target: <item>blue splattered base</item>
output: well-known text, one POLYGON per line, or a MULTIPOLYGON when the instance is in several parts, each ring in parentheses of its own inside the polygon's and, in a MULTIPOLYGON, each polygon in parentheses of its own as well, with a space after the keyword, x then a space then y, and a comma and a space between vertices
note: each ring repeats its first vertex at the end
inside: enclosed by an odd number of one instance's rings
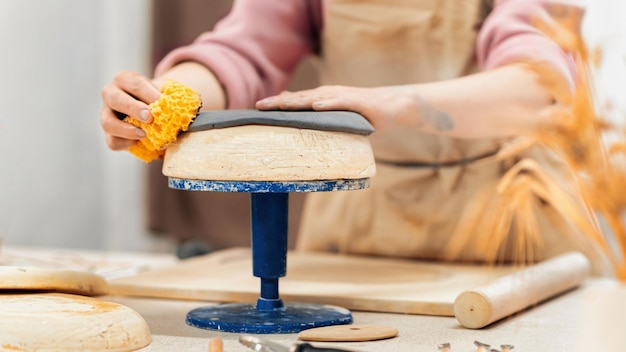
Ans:
POLYGON ((189 312, 186 319, 187 324, 198 328, 238 333, 261 334, 277 334, 296 333, 310 328, 334 325, 348 324, 352 323, 352 316, 350 311, 344 308, 330 305, 326 305, 302 303, 290 303, 279 309, 258 309, 252 304, 230 303, 197 308, 189 312))
POLYGON ((192 191, 233 192, 264 193, 280 193, 303 192, 321 192, 342 191, 359 190, 369 188, 370 182, 369 178, 360 179, 338 180, 298 181, 222 181, 200 180, 184 179, 169 177, 168 182, 169 187, 173 189, 192 191))

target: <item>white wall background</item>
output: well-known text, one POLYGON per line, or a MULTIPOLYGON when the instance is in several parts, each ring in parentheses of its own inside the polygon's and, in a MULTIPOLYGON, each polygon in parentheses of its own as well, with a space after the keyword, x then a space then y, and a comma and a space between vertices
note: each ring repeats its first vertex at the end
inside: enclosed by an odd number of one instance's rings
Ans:
POLYGON ((131 69, 147 74, 149 59, 150 4, 148 0, 0 0, 0 239, 9 244, 82 248, 143 249, 150 244, 142 228, 141 191, 141 164, 128 153, 115 153, 108 151, 99 124, 100 90, 120 69, 131 69))
POLYGON ((590 49, 600 48, 603 54, 600 66, 595 70, 596 78, 598 104, 601 108, 610 105, 611 109, 604 112, 603 116, 623 125, 626 117, 626 1, 620 0, 587 0, 588 5, 583 24, 583 34, 590 49))
MULTIPOLYGON (((110 152, 106 147, 99 124, 100 90, 120 69, 132 69, 148 75, 150 0, 0 0, 0 239, 9 244, 80 248, 115 249, 149 249, 153 244, 143 229, 143 221, 141 176, 142 164, 130 154, 110 152)), ((601 46, 606 54, 600 73, 602 97, 613 102, 616 119, 623 119, 626 110, 626 2, 621 0, 595 0, 589 2, 589 13, 585 20, 585 32, 591 46, 601 46)))

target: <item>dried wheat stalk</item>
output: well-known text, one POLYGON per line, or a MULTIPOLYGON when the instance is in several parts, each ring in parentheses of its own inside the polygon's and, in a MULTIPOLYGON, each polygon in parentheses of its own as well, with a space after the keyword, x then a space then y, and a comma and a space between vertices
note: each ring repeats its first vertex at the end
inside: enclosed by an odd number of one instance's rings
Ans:
POLYGON ((553 92, 557 103, 543 114, 546 124, 532 131, 527 137, 503 149, 499 156, 505 160, 536 144, 547 146, 567 161, 579 186, 587 208, 583 209, 531 159, 522 160, 507 172, 496 185, 484 185, 484 189, 475 202, 474 206, 462 219, 449 253, 456 256, 469 241, 479 244, 486 253, 494 253, 491 259, 494 263, 500 260, 498 256, 504 246, 513 246, 516 250, 513 260, 519 263, 530 263, 534 261, 533 250, 543 245, 534 214, 537 206, 542 202, 547 202, 559 213, 569 220, 582 232, 599 245, 613 264, 616 274, 622 281, 626 281, 626 226, 625 222, 626 206, 626 196, 622 193, 626 188, 626 141, 624 129, 609 123, 599 115, 594 99, 593 78, 589 68, 598 62, 598 51, 591 55, 580 33, 583 9, 561 5, 547 6, 549 16, 537 19, 536 26, 553 38, 564 50, 572 53, 576 63, 578 75, 575 87, 573 91, 561 75, 546 65, 539 63, 530 63, 526 66, 537 73, 543 84, 553 92), (605 219, 619 248, 616 252, 611 246, 597 224, 589 214, 593 214, 605 219), (510 227, 515 229, 517 234, 513 244, 507 243, 510 227), (608 132, 619 137, 617 141, 609 142, 604 137, 608 132))

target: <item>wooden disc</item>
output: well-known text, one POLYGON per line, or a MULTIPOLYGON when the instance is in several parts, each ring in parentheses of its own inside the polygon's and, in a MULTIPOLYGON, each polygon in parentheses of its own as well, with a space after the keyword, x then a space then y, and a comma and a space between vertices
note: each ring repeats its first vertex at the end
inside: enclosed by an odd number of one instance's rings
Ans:
POLYGON ((175 143, 169 146, 165 154, 162 171, 165 176, 186 179, 224 181, 303 181, 370 178, 375 175, 375 163, 371 145, 367 136, 348 133, 323 131, 277 126, 246 125, 235 127, 208 130, 181 134, 175 143))
POLYGON ((43 291, 50 292, 60 292, 93 296, 106 294, 108 290, 107 282, 100 276, 93 273, 67 270, 51 269, 32 267, 4 266, 0 266, 0 291, 5 290, 43 291))
POLYGON ((150 331, 144 319, 135 311, 119 304, 76 295, 49 293, 39 294, 0 294, 0 349, 14 351, 88 351, 132 351, 146 346, 151 342, 150 331))
POLYGON ((353 324, 349 325, 339 325, 308 329, 299 333, 298 338, 305 341, 334 342, 348 342, 371 341, 385 339, 394 337, 398 335, 398 330, 392 327, 376 325, 362 325, 353 324))

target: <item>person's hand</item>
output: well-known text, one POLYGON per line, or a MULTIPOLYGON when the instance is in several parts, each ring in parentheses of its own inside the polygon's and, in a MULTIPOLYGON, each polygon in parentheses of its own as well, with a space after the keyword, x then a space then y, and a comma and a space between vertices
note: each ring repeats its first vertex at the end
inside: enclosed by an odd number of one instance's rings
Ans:
POLYGON ((114 77, 113 81, 104 87, 101 93, 103 104, 100 114, 100 122, 105 134, 106 142, 110 149, 115 150, 126 150, 138 140, 146 136, 143 130, 121 120, 127 116, 131 116, 139 120, 146 122, 151 122, 152 118, 148 104, 158 99, 161 93, 156 85, 149 79, 137 73, 130 71, 121 71, 114 77))
POLYGON ((409 86, 396 86, 369 88, 362 88, 342 86, 323 86, 315 89, 295 92, 284 92, 276 96, 266 98, 257 102, 256 108, 262 110, 309 110, 322 111, 339 110, 352 111, 360 114, 367 118, 378 131, 393 127, 404 126, 411 126, 421 130, 439 132, 444 132, 452 128, 452 119, 447 113, 434 107, 419 96, 409 86))

